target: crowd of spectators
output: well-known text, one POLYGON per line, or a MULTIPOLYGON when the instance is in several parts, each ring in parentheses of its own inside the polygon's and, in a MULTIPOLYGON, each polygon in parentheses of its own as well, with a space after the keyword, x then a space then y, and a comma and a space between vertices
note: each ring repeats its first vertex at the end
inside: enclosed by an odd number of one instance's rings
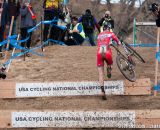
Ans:
MULTIPOLYGON (((44 25, 43 34, 43 41, 45 41, 49 38, 56 40, 65 42, 68 45, 82 45, 83 42, 88 38, 89 42, 91 46, 96 46, 95 37, 95 29, 97 28, 98 32, 101 32, 101 26, 102 28, 105 22, 110 22, 112 26, 112 30, 114 27, 114 21, 111 17, 110 11, 106 11, 105 15, 101 18, 99 22, 98 23, 95 17, 92 13, 90 9, 86 9, 84 13, 80 17, 74 16, 72 10, 65 6, 63 6, 62 0, 43 0, 44 20, 51 20, 55 19, 59 20, 60 19, 65 23, 66 29, 67 30, 62 30, 56 26, 59 22, 55 22, 51 25, 46 24, 44 25)), ((30 1, 31 0, 0 0, 0 42, 2 42, 6 37, 7 36, 4 36, 9 34, 9 30, 13 16, 14 18, 11 35, 17 34, 16 26, 17 22, 17 18, 20 17, 20 33, 21 39, 25 39, 28 35, 27 30, 35 26, 37 21, 36 18, 36 12, 34 11, 34 7, 30 1)), ((26 43, 22 43, 21 46, 30 49, 31 45, 32 32, 31 34, 30 32, 30 37, 28 41, 26 43)), ((2 47, 0 47, 0 52, 2 52, 2 47)), ((2 57, 2 53, 0 53, 1 55, 2 57)), ((29 54, 26 56, 30 56, 29 54)), ((9 48, 12 49, 12 47, 9 48)))

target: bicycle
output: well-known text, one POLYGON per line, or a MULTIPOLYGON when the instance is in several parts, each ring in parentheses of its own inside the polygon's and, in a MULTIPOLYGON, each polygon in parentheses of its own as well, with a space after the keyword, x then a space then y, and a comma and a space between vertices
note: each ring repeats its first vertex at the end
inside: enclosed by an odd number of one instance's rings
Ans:
POLYGON ((126 79, 127 79, 132 82, 135 82, 136 80, 136 75, 135 68, 136 64, 133 59, 134 56, 136 58, 143 63, 145 63, 145 60, 131 47, 128 43, 122 42, 121 43, 122 47, 125 53, 124 55, 117 46, 113 43, 110 44, 110 46, 115 47, 113 48, 117 51, 116 62, 118 67, 120 71, 126 79))

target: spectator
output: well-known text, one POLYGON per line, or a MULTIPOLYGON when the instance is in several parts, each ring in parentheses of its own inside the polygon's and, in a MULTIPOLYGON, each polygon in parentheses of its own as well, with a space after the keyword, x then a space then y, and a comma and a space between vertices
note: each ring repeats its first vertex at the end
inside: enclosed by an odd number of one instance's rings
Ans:
MULTIPOLYGON (((34 11, 30 4, 31 3, 25 2, 24 2, 22 7, 20 8, 21 22, 21 39, 23 39, 27 38, 28 35, 27 30, 31 28, 36 25, 36 20, 32 18, 31 12, 29 11, 29 7, 34 14, 34 11)), ((30 34, 30 37, 28 41, 27 40, 27 45, 26 43, 22 43, 22 47, 28 47, 26 48, 30 49, 31 43, 32 31, 30 34)), ((28 52, 27 56, 29 57, 30 55, 28 52)))
MULTIPOLYGON (((8 34, 10 29, 9 30, 12 18, 13 15, 14 17, 14 22, 13 23, 11 35, 17 34, 16 33, 16 25, 17 17, 19 16, 20 6, 20 2, 16 0, 8 0, 8 10, 7 25, 8 25, 6 29, 6 30, 8 33, 6 34, 8 34)), ((10 44, 9 47, 10 51, 12 48, 12 47, 10 44)))
MULTIPOLYGON (((44 0, 43 4, 44 12, 44 20, 54 20, 52 19, 56 18, 58 19, 60 15, 61 14, 62 14, 61 4, 62 0, 44 0)), ((48 37, 49 30, 49 26, 51 26, 46 24, 44 27, 43 36, 43 41, 46 41, 48 37)), ((56 32, 57 32, 57 28, 54 26, 52 26, 50 36, 51 38, 56 39, 58 36, 56 32)), ((55 24, 57 25, 57 22, 54 22, 56 23, 52 23, 55 24)))
POLYGON ((114 28, 114 20, 112 19, 110 11, 106 11, 104 16, 102 17, 98 23, 101 27, 101 31, 102 33, 104 24, 110 23, 111 25, 111 30, 110 31, 112 32, 114 28))
POLYGON ((9 25, 10 27, 12 16, 14 16, 14 21, 12 31, 12 35, 16 34, 16 22, 18 15, 19 17, 20 9, 20 4, 19 0, 18 1, 16 0, 8 0, 8 15, 7 22, 9 25))
MULTIPOLYGON (((8 7, 8 3, 6 1, 0 0, 0 8, 1 6, 0 13, 1 14, 0 21, 0 41, 1 43, 4 39, 4 35, 5 29, 7 22, 7 13, 8 15, 7 11, 8 7)), ((0 52, 3 52, 2 51, 2 46, 0 46, 0 52)), ((4 56, 2 54, 2 53, 0 53, 0 57, 4 56)))
POLYGON ((59 28, 58 30, 57 28, 58 40, 61 41, 65 42, 66 41, 65 38, 67 39, 69 39, 65 37, 68 37, 68 32, 69 34, 68 29, 70 29, 71 22, 72 18, 72 10, 70 9, 66 6, 63 8, 63 12, 62 17, 59 18, 58 22, 58 26, 64 26, 67 28, 63 30, 59 28))
POLYGON ((92 15, 90 10, 88 9, 86 10, 84 15, 81 15, 83 16, 79 18, 79 22, 82 22, 83 28, 84 26, 84 31, 87 38, 88 36, 89 40, 89 41, 92 46, 95 46, 94 37, 94 35, 95 25, 100 33, 100 28, 94 16, 92 15))
POLYGON ((85 33, 84 32, 82 23, 78 23, 78 18, 77 17, 73 17, 72 20, 72 22, 70 27, 71 31, 70 29, 71 38, 72 36, 74 40, 76 45, 81 45, 83 42, 85 38, 85 33))

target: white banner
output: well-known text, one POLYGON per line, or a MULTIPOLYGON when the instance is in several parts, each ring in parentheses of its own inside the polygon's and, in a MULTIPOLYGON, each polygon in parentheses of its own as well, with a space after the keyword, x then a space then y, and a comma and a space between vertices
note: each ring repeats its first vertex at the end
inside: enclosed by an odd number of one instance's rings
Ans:
MULTIPOLYGON (((97 95, 101 93, 100 87, 98 82, 56 82, 52 83, 17 83, 16 86, 16 97, 34 97, 51 96, 68 96, 85 95, 97 95)), ((123 95, 124 93, 124 85, 123 81, 107 81, 105 82, 105 86, 106 94, 109 95, 123 95)))
POLYGON ((64 128, 91 128, 96 127, 96 128, 100 127, 113 128, 134 128, 135 126, 135 111, 105 111, 107 112, 99 111, 89 111, 81 112, 83 111, 75 112, 71 112, 68 111, 64 112, 13 112, 12 115, 12 127, 16 128, 23 127, 45 127, 64 128))

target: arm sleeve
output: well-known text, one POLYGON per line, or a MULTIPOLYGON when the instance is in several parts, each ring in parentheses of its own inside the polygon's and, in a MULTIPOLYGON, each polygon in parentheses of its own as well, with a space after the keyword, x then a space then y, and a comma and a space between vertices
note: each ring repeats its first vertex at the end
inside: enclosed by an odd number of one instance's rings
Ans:
POLYGON ((113 30, 114 28, 114 20, 112 18, 110 22, 111 24, 113 30))
POLYGON ((79 24, 77 28, 80 34, 81 31, 82 33, 82 28, 83 30, 82 25, 83 24, 79 24))
POLYGON ((105 18, 101 18, 99 22, 97 23, 101 26, 102 26, 104 19, 105 18))
POLYGON ((78 20, 79 23, 82 22, 82 15, 78 20))
POLYGON ((99 32, 100 32, 100 27, 98 23, 97 22, 96 18, 94 16, 94 21, 95 25, 99 32))

